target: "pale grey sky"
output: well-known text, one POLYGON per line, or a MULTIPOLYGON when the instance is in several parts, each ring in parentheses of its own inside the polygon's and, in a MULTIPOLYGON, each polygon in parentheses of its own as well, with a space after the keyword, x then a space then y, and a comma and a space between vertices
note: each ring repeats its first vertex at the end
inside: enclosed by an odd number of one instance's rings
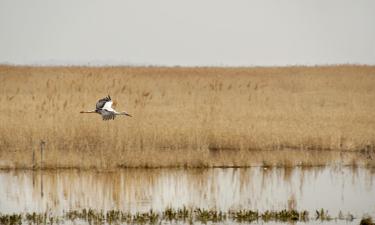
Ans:
POLYGON ((337 64, 349 63, 354 64, 375 64, 375 0, 227 0, 158 0, 154 1, 138 0, 131 1, 125 0, 112 1, 96 0, 0 0, 0 63, 21 64, 84 64, 97 65, 101 64, 209 66, 246 66, 337 64))

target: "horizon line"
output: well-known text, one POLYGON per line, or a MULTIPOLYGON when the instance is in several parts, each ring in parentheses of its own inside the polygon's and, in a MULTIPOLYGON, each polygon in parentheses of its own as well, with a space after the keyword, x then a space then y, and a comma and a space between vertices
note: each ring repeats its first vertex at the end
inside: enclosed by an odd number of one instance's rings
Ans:
POLYGON ((48 64, 42 63, 24 63, 26 64, 16 63, 0 62, 0 68, 5 66, 10 67, 33 67, 37 68, 60 67, 77 67, 100 68, 120 67, 139 68, 143 68, 147 67, 152 68, 277 68, 300 67, 335 67, 346 66, 369 67, 375 67, 375 64, 350 63, 335 63, 329 64, 331 63, 323 64, 296 64, 274 65, 174 65, 152 64, 130 63, 106 64, 102 64, 86 63, 88 64, 80 63, 75 63, 71 64, 67 63, 52 63, 48 64))

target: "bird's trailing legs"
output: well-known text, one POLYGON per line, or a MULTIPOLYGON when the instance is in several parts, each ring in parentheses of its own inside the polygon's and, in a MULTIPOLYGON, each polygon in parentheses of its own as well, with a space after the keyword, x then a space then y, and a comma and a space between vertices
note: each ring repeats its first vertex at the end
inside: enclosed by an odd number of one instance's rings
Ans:
POLYGON ((82 111, 79 113, 96 113, 96 110, 92 110, 90 111, 82 111))

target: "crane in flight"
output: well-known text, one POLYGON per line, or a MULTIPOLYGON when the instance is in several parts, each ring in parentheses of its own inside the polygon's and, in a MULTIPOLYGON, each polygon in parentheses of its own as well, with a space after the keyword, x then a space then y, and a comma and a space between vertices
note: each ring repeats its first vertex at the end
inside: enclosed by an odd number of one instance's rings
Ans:
POLYGON ((110 96, 108 94, 108 96, 99 100, 98 101, 96 104, 96 108, 95 110, 87 111, 82 111, 79 113, 97 113, 101 115, 104 121, 105 120, 110 120, 110 119, 114 120, 117 115, 125 115, 131 117, 133 117, 131 115, 124 111, 125 112, 118 112, 112 108, 113 101, 112 101, 110 96))

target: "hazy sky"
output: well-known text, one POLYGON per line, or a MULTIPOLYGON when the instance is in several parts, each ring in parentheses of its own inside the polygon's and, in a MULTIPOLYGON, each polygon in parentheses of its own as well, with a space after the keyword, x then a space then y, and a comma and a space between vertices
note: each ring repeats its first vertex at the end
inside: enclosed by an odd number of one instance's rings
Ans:
POLYGON ((232 66, 316 64, 356 63, 363 64, 375 64, 375 0, 369 0, 240 0, 228 1, 214 0, 153 0, 115 1, 93 0, 0 0, 0 63, 23 64, 91 64, 172 65, 207 65, 232 66))

